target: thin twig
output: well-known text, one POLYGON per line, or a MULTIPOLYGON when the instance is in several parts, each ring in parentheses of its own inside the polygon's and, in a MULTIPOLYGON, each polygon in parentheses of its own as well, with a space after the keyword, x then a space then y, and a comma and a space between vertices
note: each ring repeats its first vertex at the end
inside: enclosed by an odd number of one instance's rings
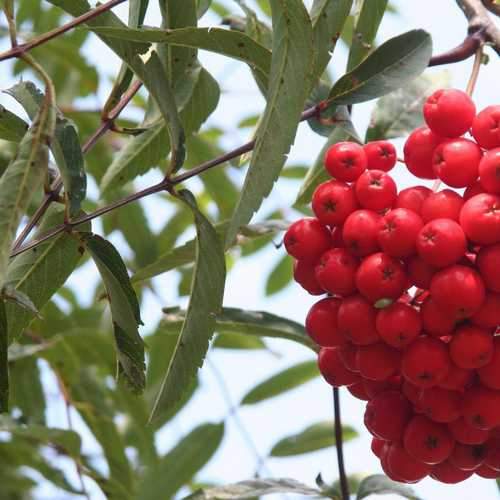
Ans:
POLYGON ((348 479, 346 475, 343 452, 343 444, 342 427, 339 394, 339 389, 334 386, 333 391, 334 417, 334 427, 336 448, 340 487, 341 489, 342 500, 349 500, 350 497, 348 479))
POLYGON ((8 24, 8 29, 12 50, 16 48, 18 44, 17 39, 17 30, 14 11, 13 0, 9 0, 5 2, 3 10, 8 24))
POLYGON ((481 44, 476 51, 472 71, 466 88, 466 92, 470 97, 473 94, 478 78, 481 66, 483 54, 483 47, 481 44))
POLYGON ((110 0, 110 1, 95 8, 76 18, 64 25, 33 39, 25 43, 13 46, 12 49, 0 54, 0 61, 18 57, 22 54, 51 40, 61 35, 77 26, 97 17, 101 14, 108 11, 117 5, 125 2, 127 0, 110 0))
POLYGON ((477 50, 484 43, 486 36, 485 28, 482 28, 469 34, 460 45, 450 50, 432 57, 428 65, 430 67, 463 61, 474 55, 477 50))
POLYGON ((500 4, 499 4, 494 0, 482 0, 483 5, 492 13, 497 16, 500 16, 500 4))

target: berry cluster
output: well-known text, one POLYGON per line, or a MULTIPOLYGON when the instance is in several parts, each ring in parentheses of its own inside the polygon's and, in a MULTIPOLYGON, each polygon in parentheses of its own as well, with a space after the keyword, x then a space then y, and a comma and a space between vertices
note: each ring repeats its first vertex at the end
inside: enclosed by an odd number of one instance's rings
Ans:
POLYGON ((475 473, 484 478, 500 478, 500 106, 490 106, 477 114, 470 96, 456 89, 435 91, 424 104, 423 112, 427 126, 412 131, 404 146, 404 162, 411 174, 424 179, 438 179, 451 188, 435 192, 421 185, 399 191, 389 172, 397 162, 396 150, 389 141, 375 141, 362 146, 349 142, 337 143, 326 152, 325 168, 333 178, 317 187, 311 202, 316 218, 304 218, 292 224, 283 239, 288 253, 295 258, 294 279, 312 295, 328 294, 312 306, 306 318, 306 330, 320 348, 318 363, 323 377, 333 386, 346 386, 352 395, 367 402, 364 421, 373 438, 372 448, 387 475, 397 481, 412 483, 428 476, 445 483, 458 483, 475 473))

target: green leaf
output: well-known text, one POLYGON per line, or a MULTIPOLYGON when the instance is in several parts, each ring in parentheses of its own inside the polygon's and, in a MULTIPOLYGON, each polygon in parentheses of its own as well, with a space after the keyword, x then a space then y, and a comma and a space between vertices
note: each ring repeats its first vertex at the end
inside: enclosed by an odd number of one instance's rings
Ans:
MULTIPOLYGON (((68 233, 64 232, 14 258, 10 263, 8 269, 6 284, 28 296, 37 309, 41 310, 49 300, 64 284, 77 265, 82 255, 83 251, 77 238, 68 233)), ((8 303, 6 307, 9 329, 9 344, 17 339, 23 331, 35 317, 33 313, 13 303, 8 303)), ((39 230, 35 233, 35 238, 45 233, 51 228, 62 223, 63 219, 63 211, 60 207, 52 205, 43 220, 39 230)), ((90 223, 80 229, 90 229, 90 223)))
POLYGON ((449 75, 446 71, 430 75, 423 75, 405 86, 378 100, 372 114, 370 124, 366 134, 366 142, 370 141, 402 137, 424 124, 422 108, 427 97, 435 90, 449 86, 449 75))
MULTIPOLYGON (((218 333, 231 335, 236 334, 250 335, 261 337, 280 338, 294 341, 311 349, 317 352, 317 347, 309 338, 302 324, 262 311, 251 311, 234 308, 223 308, 222 313, 217 316, 216 329, 218 333)), ((164 310, 166 314, 162 324, 164 328, 175 332, 183 321, 186 313, 176 308, 164 310)))
POLYGON ((215 339, 211 347, 218 348, 228 349, 243 350, 258 350, 267 348, 266 344, 260 339, 256 337, 252 337, 239 334, 219 334, 215 339))
POLYGON ((172 405, 181 398, 183 392, 194 378, 198 369, 202 364, 216 325, 215 319, 222 307, 226 272, 223 248, 215 230, 211 224, 199 210, 193 197, 188 191, 180 191, 179 196, 193 210, 197 233, 196 261, 189 305, 175 351, 171 359, 151 416, 151 420, 158 418, 172 405))
POLYGON ((50 141, 54 133, 55 123, 55 115, 51 102, 45 101, 36 117, 20 143, 17 154, 0 179, 0 232, 1 236, 0 245, 0 289, 5 283, 11 248, 20 222, 28 207, 33 196, 41 186, 47 172, 49 151, 47 145, 50 141))
POLYGON ((244 33, 218 28, 198 28, 190 27, 168 30, 153 28, 142 29, 92 28, 95 32, 104 35, 137 42, 160 43, 166 43, 173 46, 187 47, 206 50, 245 62, 258 73, 263 83, 267 85, 271 66, 271 52, 263 46, 255 41, 244 33))
POLYGON ((332 102, 338 104, 353 104, 370 100, 386 94, 406 85, 416 77, 427 67, 432 51, 432 43, 430 35, 423 30, 412 30, 387 41, 370 54, 367 58, 350 72, 341 77, 334 85, 329 96, 332 102))
POLYGON ((347 71, 351 70, 359 64, 366 57, 373 47, 373 43, 375 39, 379 26, 386 11, 388 0, 362 0, 358 5, 359 9, 356 16, 356 22, 353 29, 351 45, 347 66, 347 71))
POLYGON ((212 1, 213 0, 197 0, 197 16, 199 20, 210 8, 212 1))
POLYGON ((297 495, 308 496, 321 497, 321 491, 315 488, 310 487, 293 479, 270 479, 258 478, 227 485, 199 490, 184 499, 193 500, 231 500, 248 499, 275 493, 288 493, 297 495))
POLYGON ((317 377, 319 373, 316 361, 307 361, 288 368, 259 384, 246 394, 242 400, 241 404, 254 404, 282 394, 303 384, 317 377))
POLYGON ((400 483, 391 480, 387 477, 383 475, 373 475, 364 479, 360 484, 357 495, 356 500, 361 500, 372 495, 396 494, 410 500, 419 500, 411 488, 400 483))
POLYGON ((35 305, 32 301, 27 295, 15 288, 11 285, 5 285, 3 291, 3 298, 8 301, 12 302, 29 311, 36 316, 39 316, 39 312, 35 305))
POLYGON ((241 226, 249 222, 253 214, 260 206, 263 200, 270 192, 286 160, 286 156, 294 140, 298 124, 311 84, 311 66, 313 58, 312 35, 312 28, 308 14, 301 0, 270 0, 273 13, 273 53, 266 109, 257 131, 256 143, 240 197, 226 235, 225 246, 231 245, 241 226))
POLYGON ((8 327, 5 307, 5 303, 0 299, 0 413, 6 413, 9 409, 9 381, 8 358, 8 327))
MULTIPOLYGON (((319 422, 309 426, 301 432, 282 439, 274 445, 269 456, 278 457, 285 457, 298 455, 316 451, 336 445, 334 430, 334 421, 319 422)), ((358 436, 357 432, 350 426, 343 426, 342 431, 342 440, 344 443, 353 439, 358 436)))
POLYGON ((21 141, 29 127, 27 123, 16 115, 5 108, 4 106, 0 105, 0 139, 8 141, 16 142, 16 143, 21 141))
POLYGON ((127 380, 133 389, 138 392, 142 391, 145 386, 145 361, 144 344, 137 327, 142 324, 138 301, 129 279, 126 267, 118 253, 111 243, 96 235, 86 235, 84 241, 102 277, 109 299, 118 358, 121 369, 127 380))
POLYGON ((141 500, 156 500, 160 498, 172 498, 179 488, 188 483, 192 478, 210 459, 215 453, 221 444, 224 434, 224 423, 218 424, 203 424, 193 430, 186 436, 168 453, 156 464, 149 468, 139 488, 140 494, 137 498, 141 500))
POLYGON ((293 262, 288 255, 284 255, 275 266, 268 277, 265 287, 265 292, 266 296, 270 296, 284 289, 292 281, 293 275, 293 262))
POLYGON ((322 75, 328 64, 334 51, 336 44, 345 23, 348 17, 352 6, 353 0, 314 0, 311 10, 311 17, 313 29, 314 43, 314 47, 316 51, 316 59, 313 73, 316 78, 322 75))

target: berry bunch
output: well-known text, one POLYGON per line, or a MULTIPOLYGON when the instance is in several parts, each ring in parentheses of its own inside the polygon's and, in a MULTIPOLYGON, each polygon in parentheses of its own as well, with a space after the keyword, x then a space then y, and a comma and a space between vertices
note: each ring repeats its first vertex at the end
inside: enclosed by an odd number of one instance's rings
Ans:
POLYGON ((423 112, 427 126, 412 131, 404 146, 404 162, 411 173, 421 179, 439 179, 450 188, 435 192, 421 185, 399 191, 389 172, 397 162, 396 150, 389 141, 375 141, 362 146, 349 142, 337 143, 326 152, 325 167, 333 179, 318 186, 311 201, 315 216, 292 223, 283 240, 289 254, 295 258, 294 279, 312 295, 328 294, 312 306, 306 318, 306 331, 320 347, 318 362, 323 377, 333 386, 346 386, 355 397, 367 401, 364 423, 373 436, 372 448, 387 475, 397 481, 412 483, 429 476, 446 483, 458 483, 475 473, 484 478, 500 478, 500 300, 500 106, 490 106, 477 114, 470 96, 456 89, 435 91, 424 104, 423 112), (461 136, 470 131, 469 139, 461 136))

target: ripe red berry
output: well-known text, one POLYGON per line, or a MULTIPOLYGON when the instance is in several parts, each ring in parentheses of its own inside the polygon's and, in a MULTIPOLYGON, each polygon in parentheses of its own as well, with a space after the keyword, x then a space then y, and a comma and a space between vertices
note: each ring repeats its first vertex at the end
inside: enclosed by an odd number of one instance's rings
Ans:
POLYGON ((380 216, 374 212, 369 210, 357 210, 347 218, 343 227, 343 238, 345 245, 353 255, 360 256, 364 256, 373 253, 378 250, 378 238, 377 240, 379 226, 380 216))
POLYGON ((372 399, 376 396, 383 393, 393 390, 400 391, 401 385, 401 377, 395 376, 383 381, 379 381, 368 379, 361 379, 366 392, 370 399, 372 399))
POLYGON ((346 218, 359 207, 353 187, 344 182, 331 180, 319 185, 314 192, 312 198, 312 208, 319 221, 324 225, 335 226, 343 224, 346 218))
POLYGON ((469 370, 459 367, 452 363, 449 371, 447 377, 438 385, 442 388, 451 391, 457 391, 462 392, 473 385, 475 378, 475 373, 473 370, 469 370))
POLYGON ((359 375, 346 369, 338 354, 338 350, 335 348, 321 347, 318 357, 318 365, 320 372, 326 381, 331 385, 335 387, 346 386, 352 385, 359 382, 359 375))
POLYGON ((368 169, 382 170, 386 172, 390 171, 395 166, 397 159, 396 149, 393 144, 385 140, 380 140, 367 143, 363 146, 368 162, 368 169))
POLYGON ((408 277, 411 283, 418 288, 425 289, 429 288, 432 277, 438 269, 432 266, 419 256, 416 255, 411 257, 407 260, 407 264, 406 268, 408 277))
POLYGON ((376 253, 364 258, 356 272, 355 281, 359 292, 369 300, 375 302, 380 299, 389 298, 396 299, 400 297, 405 290, 407 285, 407 278, 402 264, 397 260, 383 253, 376 253))
POLYGON ((476 111, 475 106, 472 100, 465 92, 455 89, 442 89, 437 91, 428 97, 423 107, 423 111, 425 120, 430 129, 435 133, 444 137, 457 137, 468 131, 472 124, 476 111))
POLYGON ((350 393, 351 395, 360 400, 365 401, 369 401, 370 399, 365 390, 362 382, 358 382, 354 384, 347 387, 347 389, 350 393))
POLYGON ((332 247, 335 248, 341 248, 345 247, 345 246, 342 235, 343 227, 341 226, 337 226, 332 229, 332 247))
POLYGON ((414 186, 401 190, 399 193, 393 208, 403 208, 411 210, 417 214, 421 215, 421 208, 425 200, 432 192, 432 190, 426 187, 422 186, 414 186))
POLYGON ((418 387, 427 388, 437 385, 445 379, 450 369, 451 362, 446 345, 439 340, 428 337, 420 337, 410 344, 403 354, 401 371, 403 376, 412 383, 418 387))
POLYGON ((422 321, 419 313, 412 307, 406 304, 396 302, 378 312, 376 320, 376 327, 383 341, 389 345, 396 348, 401 349, 405 347, 415 340, 420 334, 422 330, 422 321))
POLYGON ((437 464, 446 460, 451 454, 454 444, 454 440, 445 425, 434 422, 423 416, 414 416, 408 424, 405 430, 403 440, 404 446, 407 452, 416 459, 427 464, 437 464))
POLYGON ((321 257, 315 271, 317 280, 323 289, 330 293, 345 296, 352 294, 356 290, 355 279, 355 274, 359 264, 357 259, 353 256, 344 248, 334 248, 324 253, 321 257))
POLYGON ((478 194, 482 194, 485 192, 484 191, 479 181, 477 181, 472 184, 468 186, 465 190, 463 194, 463 200, 466 201, 474 196, 478 194))
POLYGON ((448 424, 448 428, 455 440, 459 443, 470 445, 479 445, 485 443, 489 439, 490 433, 488 430, 479 429, 470 425, 463 417, 448 424))
POLYGON ((397 197, 397 189, 396 184, 389 174, 381 170, 367 170, 358 178, 355 184, 355 190, 356 196, 359 202, 364 208, 376 211, 380 211, 392 207, 397 197))
POLYGON ((372 435, 381 439, 392 441, 396 441, 400 440, 409 421, 412 415, 411 405, 403 395, 398 391, 386 391, 375 396, 366 406, 364 417, 364 424, 372 435))
POLYGON ((455 318, 446 313, 438 306, 433 298, 430 295, 423 303, 421 307, 421 315, 424 331, 430 335, 437 338, 449 335, 453 332, 456 322, 455 318))
POLYGON ((471 132, 478 144, 485 149, 492 149, 500 146, 500 105, 493 106, 489 106, 476 115, 473 121, 471 132))
POLYGON ((444 189, 444 190, 430 194, 422 203, 421 214, 422 219, 426 223, 432 220, 442 218, 451 219, 458 222, 460 211, 464 203, 463 198, 458 194, 456 192, 449 189, 444 189))
POLYGON ((488 364, 492 358, 494 349, 493 342, 493 338, 490 332, 481 328, 471 325, 466 325, 461 327, 455 332, 449 345, 450 349, 450 355, 453 362, 458 366, 465 369, 476 369, 488 364))
POLYGON ((285 248, 289 254, 299 260, 311 261, 315 261, 331 246, 331 232, 325 227, 315 218, 304 218, 293 223, 289 228, 285 234, 284 239, 285 248))
POLYGON ((419 407, 424 414, 430 419, 436 422, 445 423, 451 422, 461 417, 461 396, 460 392, 447 390, 440 387, 433 387, 422 391, 419 400, 419 407))
POLYGON ((483 478, 490 479, 495 479, 500 478, 500 471, 496 471, 493 469, 484 464, 474 471, 477 475, 483 478))
POLYGON ((472 476, 473 471, 468 471, 460 469, 452 464, 450 460, 434 465, 430 473, 430 477, 436 480, 446 484, 456 484, 465 480, 472 476))
POLYGON ((483 387, 479 386, 468 389, 463 396, 462 408, 463 416, 466 422, 479 429, 488 430, 492 429, 500 424, 500 392, 483 387))
POLYGON ((417 236, 416 245, 418 253, 426 262, 435 267, 443 267, 448 266, 457 262, 462 258, 466 250, 466 238, 464 232, 458 223, 450 219, 435 219, 426 224, 421 230, 417 236))
POLYGON ((478 171, 480 176, 479 181, 483 190, 489 193, 500 194, 500 146, 487 152, 480 161, 478 171))
POLYGON ((374 454, 375 455, 379 458, 381 458, 382 450, 383 446, 385 445, 386 441, 375 437, 373 437, 371 443, 371 449, 374 454))
POLYGON ((481 248, 476 259, 476 263, 483 281, 488 289, 494 292, 500 292, 500 274, 497 269, 500 269, 500 244, 494 244, 496 245, 486 246, 481 248))
POLYGON ((362 346, 358 349, 357 356, 357 362, 361 376, 367 379, 380 381, 387 380, 398 372, 400 365, 400 353, 395 349, 390 347, 383 343, 377 343, 366 346, 362 346))
POLYGON ((434 275, 431 281, 430 292, 433 299, 438 307, 455 319, 460 319, 467 318, 475 314, 482 306, 485 296, 485 291, 484 284, 479 274, 474 270, 466 266, 458 265, 454 265, 439 271, 434 275))
POLYGON ((462 470, 469 471, 473 471, 482 465, 486 459, 487 447, 483 445, 467 445, 460 443, 456 443, 449 460, 454 466, 462 470))
POLYGON ((355 372, 360 372, 359 368, 357 358, 358 347, 350 342, 346 342, 343 346, 338 348, 338 353, 345 367, 349 370, 355 372))
POLYGON ((444 140, 435 150, 433 156, 433 167, 436 174, 443 182, 452 187, 459 188, 466 187, 474 183, 478 176, 478 169, 482 154, 481 150, 475 142, 462 138, 444 140))
POLYGON ((484 302, 478 312, 471 317, 472 322, 480 327, 492 329, 500 325, 500 293, 487 292, 484 302))
POLYGON ((355 181, 366 169, 367 165, 367 158, 363 147, 353 142, 339 142, 330 147, 327 152, 325 158, 325 166, 330 175, 337 180, 347 182, 355 181))
POLYGON ((339 332, 337 324, 337 317, 341 302, 341 299, 331 298, 326 298, 317 302, 312 306, 307 315, 305 324, 307 333, 317 344, 323 347, 334 347, 343 345, 347 343, 347 339, 339 332))
POLYGON ((488 441, 487 446, 485 461, 485 465, 499 472, 500 472, 500 438, 496 437, 488 441))
POLYGON ((353 295, 343 299, 339 310, 337 319, 339 331, 354 344, 359 345, 368 345, 379 341, 380 339, 375 326, 376 310, 365 298, 360 295, 353 295))
POLYGON ((390 470, 404 482, 411 483, 419 481, 428 475, 430 471, 430 466, 421 462, 410 455, 401 444, 394 442, 391 445, 387 453, 387 463, 390 470))
POLYGON ((463 206, 460 215, 460 223, 467 237, 474 242, 483 245, 489 245, 500 241, 500 197, 490 194, 479 194, 466 201, 463 206))
POLYGON ((482 384, 488 388, 500 391, 500 337, 497 336, 493 338, 493 354, 489 363, 478 370, 478 374, 482 384))
POLYGON ((313 262, 299 260, 294 262, 294 280, 311 295, 321 295, 325 293, 325 292, 319 284, 315 276, 315 266, 313 262))
POLYGON ((381 248, 385 253, 393 257, 408 257, 416 252, 416 238, 423 225, 421 217, 410 209, 398 208, 389 212, 381 219, 380 228, 378 235, 378 241, 381 248))
POLYGON ((404 161, 409 171, 418 178, 429 179, 435 179, 436 175, 434 171, 432 161, 434 150, 443 139, 426 127, 421 127, 414 130, 409 136, 404 146, 404 161))

